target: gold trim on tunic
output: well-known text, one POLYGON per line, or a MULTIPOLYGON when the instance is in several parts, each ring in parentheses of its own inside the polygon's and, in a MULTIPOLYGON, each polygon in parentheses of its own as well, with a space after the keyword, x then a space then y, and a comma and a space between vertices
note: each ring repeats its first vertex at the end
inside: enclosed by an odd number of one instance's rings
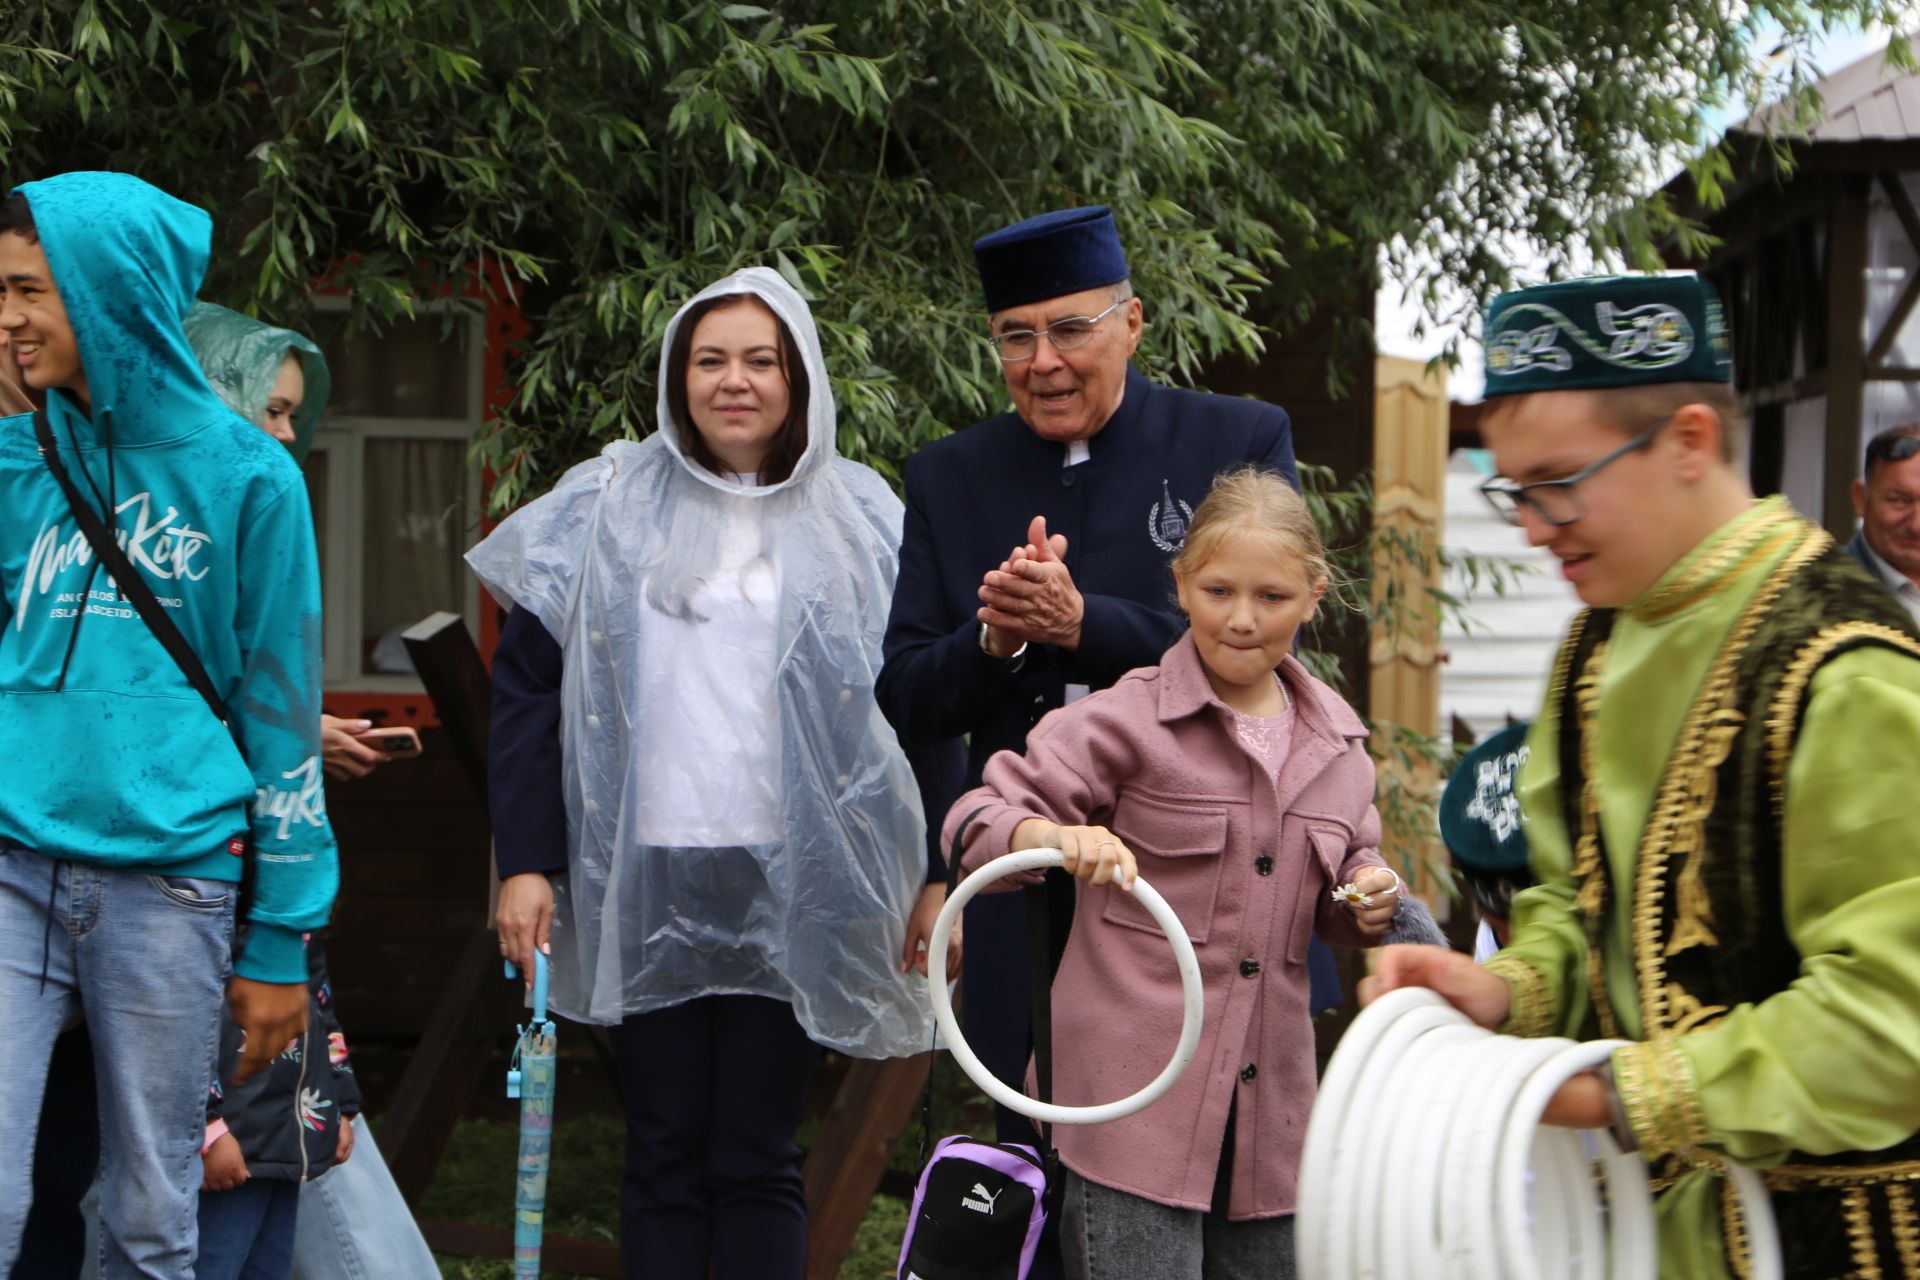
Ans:
POLYGON ((1510 1005, 1508 1017, 1498 1030, 1502 1034, 1524 1037, 1538 1037, 1550 1034, 1554 1028, 1554 1006, 1544 977, 1534 966, 1514 955, 1499 952, 1484 963, 1483 968, 1506 981, 1509 987, 1510 1005))
POLYGON ((1783 497, 1757 502, 1746 525, 1691 563, 1684 561, 1668 577, 1624 610, 1630 618, 1654 624, 1672 617, 1718 591, 1759 562, 1786 549, 1806 523, 1783 497))
MULTIPOLYGON (((1634 962, 1646 1036, 1655 1037, 1674 1028, 1672 1014, 1684 989, 1667 977, 1668 943, 1713 936, 1712 921, 1703 910, 1704 900, 1681 894, 1671 935, 1663 939, 1661 929, 1669 858, 1675 854, 1692 855, 1704 846, 1706 821, 1717 792, 1717 773, 1744 721, 1744 713, 1733 703, 1738 663, 1763 619, 1799 569, 1833 545, 1829 535, 1794 516, 1802 537, 1750 599, 1721 646, 1688 711, 1642 837, 1637 859, 1631 933, 1634 962)), ((1683 1009, 1691 1029, 1711 1025, 1721 1011, 1694 1005, 1683 1009)))
POLYGON ((1670 1153, 1685 1152, 1706 1143, 1707 1133, 1690 1067, 1673 1036, 1664 1036, 1658 1039, 1633 1043, 1616 1050, 1613 1055, 1614 1076, 1626 1116, 1644 1157, 1650 1161, 1670 1153))
POLYGON ((1797 724, 1797 712, 1816 670, 1841 646, 1863 638, 1877 641, 1919 658, 1920 643, 1905 633, 1885 625, 1862 621, 1849 621, 1823 629, 1792 658, 1770 708, 1767 723, 1769 760, 1775 820, 1784 818, 1786 776, 1797 724))

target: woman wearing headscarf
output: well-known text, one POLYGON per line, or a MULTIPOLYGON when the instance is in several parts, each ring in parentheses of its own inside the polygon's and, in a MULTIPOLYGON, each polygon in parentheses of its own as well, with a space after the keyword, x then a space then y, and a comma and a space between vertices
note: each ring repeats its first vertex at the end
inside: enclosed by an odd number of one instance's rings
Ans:
POLYGON ((795 1139, 818 1046, 862 1057, 906 1056, 931 1046, 930 1012, 914 959, 945 890, 929 872, 923 813, 913 774, 872 694, 894 578, 903 507, 877 474, 836 455, 835 408, 815 326, 803 298, 775 272, 753 267, 703 289, 668 325, 660 367, 658 431, 640 442, 616 441, 506 521, 467 557, 496 598, 513 606, 495 662, 493 786, 503 952, 525 967, 551 920, 551 1004, 564 1016, 610 1027, 627 1109, 628 1145, 620 1234, 626 1275, 661 1280, 801 1276, 805 1257, 805 1203, 795 1139))
MULTIPOLYGON (((301 1182, 293 1245, 291 1280, 365 1280, 373 1274, 429 1278, 438 1268, 366 1125, 342 1123, 341 1160, 323 1176, 301 1182)), ((332 383, 323 351, 307 337, 213 304, 197 301, 185 318, 185 332, 209 383, 227 406, 286 445, 298 461, 304 462, 320 425, 332 383)), ((357 735, 372 724, 322 715, 323 765, 336 778, 362 777, 387 756, 360 741, 357 735)), ((336 1067, 346 1067, 345 1043, 329 1046, 336 1067)))
MULTIPOLYGON (((214 304, 197 301, 186 316, 185 329, 204 373, 223 402, 288 447, 297 461, 304 463, 322 419, 332 382, 322 350, 310 338, 214 304)), ((363 777, 388 757, 357 736, 372 727, 371 722, 322 715, 322 763, 332 777, 347 779, 363 777)))

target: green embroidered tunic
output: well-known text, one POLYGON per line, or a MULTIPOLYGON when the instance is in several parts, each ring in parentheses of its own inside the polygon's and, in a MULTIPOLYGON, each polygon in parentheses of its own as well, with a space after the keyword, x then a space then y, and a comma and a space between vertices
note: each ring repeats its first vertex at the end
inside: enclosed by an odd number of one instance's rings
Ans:
MULTIPOLYGON (((1872 645, 1841 652, 1816 670, 1786 771, 1780 887, 1785 931, 1802 958, 1797 979, 1772 996, 1732 1008, 1684 1034, 1615 1053, 1615 1070, 1637 1138, 1651 1158, 1685 1145, 1764 1167, 1798 1153, 1879 1151, 1920 1131, 1920 661, 1893 648, 1872 645)), ((1642 984, 1634 960, 1636 870, 1642 837, 1696 693, 1746 606, 1811 530, 1778 498, 1758 503, 1688 555, 1639 601, 1615 615, 1598 668, 1589 760, 1611 891, 1599 966, 1620 1036, 1643 1039, 1642 984)), ((1559 710, 1551 696, 1533 731, 1520 790, 1538 886, 1515 899, 1512 944, 1488 964, 1513 987, 1514 1009, 1507 1031, 1593 1036, 1586 926, 1576 905, 1575 844, 1562 803, 1559 710)), ((1711 1169, 1686 1171, 1660 1198, 1662 1276, 1718 1278, 1730 1275, 1721 1222, 1721 1179, 1711 1169)), ((1743 733, 1765 732, 1766 708, 1748 708, 1743 733)), ((1920 1230, 1915 1230, 1908 1275, 1920 1276, 1920 1230)), ((1902 1198, 1882 1236, 1899 1237, 1902 1198)), ((1894 1250, 1908 1263, 1907 1241, 1894 1250)))

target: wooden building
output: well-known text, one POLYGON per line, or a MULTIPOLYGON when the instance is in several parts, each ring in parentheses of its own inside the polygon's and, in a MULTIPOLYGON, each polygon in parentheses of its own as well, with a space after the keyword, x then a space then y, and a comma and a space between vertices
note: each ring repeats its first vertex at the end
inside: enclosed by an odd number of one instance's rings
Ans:
POLYGON ((1673 266, 1696 267, 1714 281, 1725 302, 1732 331, 1737 384, 1753 415, 1747 461, 1758 493, 1786 492, 1798 507, 1844 540, 1855 527, 1849 487, 1860 471, 1866 440, 1883 428, 1920 418, 1920 191, 1920 73, 1892 67, 1883 49, 1821 80, 1822 113, 1812 127, 1773 142, 1765 134, 1786 128, 1779 111, 1749 119, 1726 135, 1735 156, 1724 207, 1706 214, 1693 200, 1691 179, 1684 174, 1668 186, 1668 196, 1723 241, 1703 262, 1673 258, 1673 266), (1792 158, 1790 170, 1776 162, 1776 145, 1792 158))

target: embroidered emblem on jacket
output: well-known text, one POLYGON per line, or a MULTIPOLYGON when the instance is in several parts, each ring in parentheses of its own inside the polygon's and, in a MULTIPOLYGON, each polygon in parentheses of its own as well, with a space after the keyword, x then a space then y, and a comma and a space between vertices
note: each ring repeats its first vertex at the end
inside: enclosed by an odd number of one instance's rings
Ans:
POLYGON ((1168 480, 1163 479, 1163 497, 1149 508, 1148 527, 1151 539, 1160 550, 1169 554, 1176 553, 1182 548, 1194 511, 1184 500, 1177 501, 1171 497, 1168 480))

